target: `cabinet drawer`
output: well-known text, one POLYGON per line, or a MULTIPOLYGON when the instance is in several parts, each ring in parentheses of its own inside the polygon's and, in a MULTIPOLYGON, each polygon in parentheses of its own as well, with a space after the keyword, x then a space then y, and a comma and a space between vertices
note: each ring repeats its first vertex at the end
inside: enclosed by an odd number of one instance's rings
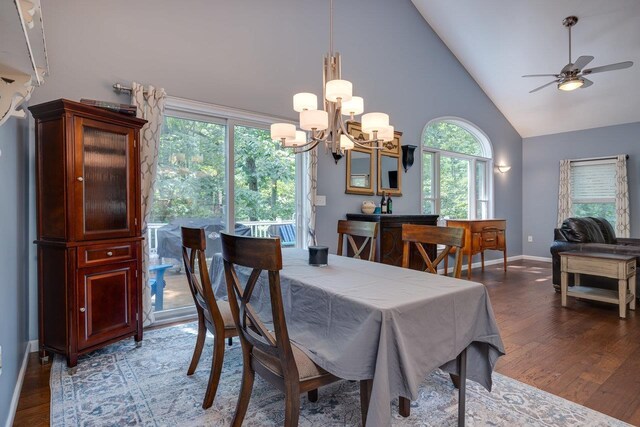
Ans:
POLYGON ((481 234, 481 245, 483 249, 493 249, 497 248, 498 244, 497 239, 498 233, 494 231, 486 231, 481 234))
POLYGON ((506 229, 506 220, 489 220, 487 221, 481 221, 471 222, 471 226, 472 232, 480 232, 502 230, 506 229))
POLYGON ((136 257, 135 243, 120 243, 118 244, 108 244, 80 247, 78 249, 78 261, 79 267, 83 267, 106 264, 118 261, 127 261, 135 259, 136 257))

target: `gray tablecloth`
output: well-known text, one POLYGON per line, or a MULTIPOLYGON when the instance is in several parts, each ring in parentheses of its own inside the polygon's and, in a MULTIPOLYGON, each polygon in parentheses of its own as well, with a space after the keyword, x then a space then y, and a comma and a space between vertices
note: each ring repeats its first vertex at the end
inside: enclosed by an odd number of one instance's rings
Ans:
MULTIPOLYGON (((390 424, 391 415, 390 400, 398 394, 416 400, 418 387, 430 372, 439 367, 450 373, 456 373, 456 357, 467 346, 467 378, 476 381, 490 390, 492 383, 491 374, 498 358, 505 353, 486 288, 481 284, 377 263, 330 255, 328 267, 312 267, 307 264, 308 251, 297 249, 283 249, 283 269, 280 274, 285 314, 290 336, 319 366, 339 377, 352 380, 374 379, 367 426, 386 426, 390 424)), ((254 293, 253 304, 263 317, 271 318, 266 276, 262 275, 254 293)), ((227 295, 221 258, 218 254, 213 260, 210 272, 216 297, 225 300, 227 295)), ((239 269, 238 274, 246 279, 248 271, 239 269)))

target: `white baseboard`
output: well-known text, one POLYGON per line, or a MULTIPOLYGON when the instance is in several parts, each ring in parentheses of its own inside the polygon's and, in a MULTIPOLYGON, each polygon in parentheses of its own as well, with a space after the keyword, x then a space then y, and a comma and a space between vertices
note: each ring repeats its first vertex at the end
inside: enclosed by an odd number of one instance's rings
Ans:
POLYGON ((38 352, 39 350, 39 341, 37 340, 30 340, 29 343, 30 352, 38 352))
MULTIPOLYGON (((499 258, 497 259, 489 260, 485 260, 485 266, 493 265, 498 264, 502 264, 503 262, 503 258, 499 258)), ((523 255, 517 255, 515 256, 507 257, 507 262, 515 261, 523 259, 523 255)), ((481 260, 480 262, 476 262, 472 263, 471 267, 472 269, 477 268, 482 266, 481 260)), ((462 268, 463 272, 467 270, 468 264, 467 264, 463 262, 462 268)))
POLYGON ((522 255, 522 259, 527 260, 537 261, 548 262, 552 262, 552 258, 550 257, 545 257, 526 255, 522 255))
POLYGON ((11 427, 13 424, 23 383, 28 361, 28 357, 32 346, 31 342, 28 342, 25 351, 20 371, 19 372, 11 402, 9 409, 9 413, 6 422, 6 427, 11 427))

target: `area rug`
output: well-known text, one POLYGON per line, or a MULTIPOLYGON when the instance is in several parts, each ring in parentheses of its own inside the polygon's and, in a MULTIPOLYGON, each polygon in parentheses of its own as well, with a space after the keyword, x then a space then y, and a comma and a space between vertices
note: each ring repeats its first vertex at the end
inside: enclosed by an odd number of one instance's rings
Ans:
MULTIPOLYGON (((201 408, 209 373, 213 337, 208 337, 200 364, 194 376, 186 375, 197 333, 196 323, 192 323, 146 332, 143 346, 137 349, 132 340, 125 340, 80 358, 76 373, 70 376, 63 358, 55 357, 51 371, 51 426, 230 426, 238 395, 242 369, 241 349, 236 337, 233 346, 226 348, 222 377, 213 406, 206 411, 201 408)), ((494 372, 494 390, 490 393, 474 382, 467 382, 467 426, 627 426, 625 423, 494 372)), ((457 426, 457 393, 446 374, 438 370, 427 378, 419 390, 419 400, 412 402, 411 417, 405 418, 398 415, 397 399, 393 404, 392 426, 457 426)), ((312 403, 302 396, 300 426, 357 426, 361 424, 358 382, 341 381, 320 389, 318 402, 312 403)), ((282 426, 284 418, 284 402, 282 394, 257 376, 244 425, 250 426, 282 426)))

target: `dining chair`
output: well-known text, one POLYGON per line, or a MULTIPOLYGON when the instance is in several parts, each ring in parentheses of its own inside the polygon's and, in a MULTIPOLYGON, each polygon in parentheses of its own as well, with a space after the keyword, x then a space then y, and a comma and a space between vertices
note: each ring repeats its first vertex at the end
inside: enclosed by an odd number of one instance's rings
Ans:
POLYGON ((402 224, 402 229, 403 251, 403 259, 402 266, 408 269, 410 261, 411 244, 414 245, 426 265, 425 271, 436 274, 438 266, 443 260, 446 267, 447 258, 450 253, 455 255, 453 271, 453 277, 460 278, 462 263, 461 249, 464 243, 464 229, 456 227, 444 227, 425 225, 402 224), (430 245, 439 245, 444 246, 443 250, 432 260, 429 256, 424 246, 425 244, 430 245))
POLYGON ((224 301, 216 301, 211 284, 208 272, 205 254, 206 248, 206 237, 204 228, 195 228, 181 227, 182 243, 182 252, 188 284, 195 304, 198 317, 198 333, 194 352, 186 375, 192 375, 195 371, 201 356, 205 341, 207 329, 213 334, 214 338, 212 365, 207 388, 202 406, 205 410, 211 406, 215 397, 221 374, 224 356, 225 339, 229 339, 229 345, 233 337, 238 335, 228 302, 224 301))
POLYGON ((282 268, 281 242, 279 238, 260 238, 239 236, 221 233, 223 258, 227 288, 232 315, 238 330, 243 352, 243 374, 240 394, 232 423, 236 427, 241 426, 247 410, 256 373, 285 393, 285 415, 284 426, 289 427, 297 426, 300 412, 300 394, 307 392, 309 400, 313 402, 317 401, 317 388, 340 379, 318 366, 298 347, 290 341, 284 312, 279 273, 282 268), (272 325, 271 330, 265 325, 265 321, 252 305, 252 297, 262 271, 267 272, 264 285, 268 285, 271 304, 272 325), (239 276, 235 266, 252 269, 244 286, 239 276))
POLYGON ((376 245, 376 240, 378 232, 378 222, 347 220, 339 220, 337 225, 338 241, 337 255, 342 256, 343 252, 344 236, 347 235, 347 241, 353 253, 353 258, 361 259, 361 255, 368 245, 369 252, 367 260, 371 261, 375 261, 376 245), (357 244, 353 236, 360 238, 360 245, 357 244))

